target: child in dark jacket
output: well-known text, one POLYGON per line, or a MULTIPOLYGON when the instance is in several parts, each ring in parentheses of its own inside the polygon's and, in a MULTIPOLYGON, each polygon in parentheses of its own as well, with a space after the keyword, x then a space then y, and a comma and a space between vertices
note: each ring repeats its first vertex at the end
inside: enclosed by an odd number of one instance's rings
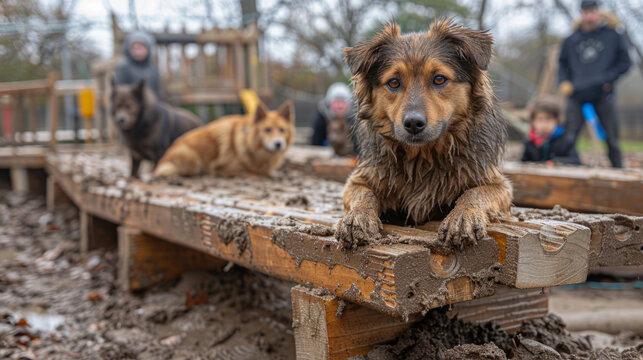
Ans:
POLYGON ((573 146, 567 146, 566 139, 563 135, 563 128, 560 124, 559 107, 556 101, 551 98, 543 98, 536 101, 530 114, 531 127, 527 135, 522 161, 527 162, 549 162, 572 165, 580 165, 581 163, 578 155, 573 146))

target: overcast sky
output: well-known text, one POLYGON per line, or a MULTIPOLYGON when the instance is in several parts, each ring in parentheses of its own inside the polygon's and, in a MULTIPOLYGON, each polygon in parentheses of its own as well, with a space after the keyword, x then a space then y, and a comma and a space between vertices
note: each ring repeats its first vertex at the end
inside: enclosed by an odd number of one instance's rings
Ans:
MULTIPOLYGON (((220 27, 238 26, 239 16, 238 0, 214 0, 213 14, 209 17, 201 0, 134 0, 136 17, 140 26, 145 29, 160 31, 167 23, 172 31, 180 31, 182 26, 193 32, 199 31, 202 25, 214 22, 220 27)), ((76 0, 72 18, 77 24, 82 21, 86 26, 77 26, 72 29, 85 33, 86 37, 105 59, 112 56, 112 35, 109 16, 110 11, 114 11, 118 17, 121 26, 125 31, 133 29, 129 9, 130 0, 76 0)), ((534 28, 536 16, 528 10, 520 10, 507 13, 507 5, 538 0, 490 0, 485 23, 495 37, 496 44, 501 46, 513 37, 523 36, 534 28)), ((292 56, 297 44, 277 40, 281 35, 278 28, 272 27, 267 31, 265 44, 270 59, 287 62, 292 56)), ((552 14, 550 21, 550 30, 562 37, 570 32, 571 26, 562 15, 552 14)), ((276 0, 257 0, 260 11, 271 7, 276 0)), ((375 14, 372 21, 385 21, 390 19, 388 14, 375 14)), ((572 9, 578 14, 579 0, 561 0, 568 4, 573 4, 572 9)), ((58 0, 39 0, 45 4, 52 4, 58 0)), ((477 3, 479 0, 461 0, 461 3, 477 3)), ((333 3, 338 0, 319 0, 333 3)), ((630 0, 640 2, 643 7, 643 0, 630 0)))
MULTIPOLYGON (((136 18, 142 27, 154 30, 161 30, 167 23, 172 30, 179 31, 184 24, 188 31, 198 31, 203 23, 208 23, 211 19, 207 17, 201 1, 195 0, 148 0, 144 1, 136 0, 136 18)), ((89 22, 92 26, 85 26, 77 31, 85 32, 87 38, 96 48, 102 56, 108 58, 112 53, 112 37, 109 16, 110 11, 114 11, 119 18, 122 27, 127 30, 131 25, 129 7, 129 0, 78 0, 73 11, 73 19, 78 21, 89 22)), ((511 36, 518 36, 533 28, 534 16, 525 11, 520 11, 506 14, 502 5, 519 0, 491 0, 486 21, 498 44, 505 43, 511 36)), ((238 2, 234 0, 215 0, 212 18, 219 26, 224 27, 234 25, 230 19, 238 20, 238 2)), ((286 44, 280 43, 278 47, 279 51, 274 51, 275 44, 269 41, 278 37, 278 29, 270 29, 267 35, 268 41, 268 47, 271 57, 281 60, 287 59, 292 53, 294 44, 286 44)), ((570 26, 562 18, 552 17, 552 30, 563 35, 569 30, 570 26)), ((269 7, 275 0, 258 0, 258 5, 260 9, 269 7)), ((376 21, 387 20, 386 14, 382 14, 381 19, 372 19, 376 21)), ((46 4, 50 4, 54 0, 41 0, 46 4)), ((475 0, 462 0, 466 2, 475 0)))

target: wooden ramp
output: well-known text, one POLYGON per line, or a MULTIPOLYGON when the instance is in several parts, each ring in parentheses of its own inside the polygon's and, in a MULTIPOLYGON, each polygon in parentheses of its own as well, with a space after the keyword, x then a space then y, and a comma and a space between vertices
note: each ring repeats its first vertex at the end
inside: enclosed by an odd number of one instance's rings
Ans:
MULTIPOLYGON (((514 204, 518 206, 544 208, 551 208, 558 205, 573 211, 593 213, 622 213, 630 215, 643 216, 643 169, 622 169, 563 166, 550 167, 545 165, 514 162, 504 162, 503 172, 511 180, 513 187, 514 204)), ((293 149, 287 160, 287 166, 314 174, 329 180, 345 181, 357 164, 355 159, 334 157, 330 149, 308 146, 293 149)))

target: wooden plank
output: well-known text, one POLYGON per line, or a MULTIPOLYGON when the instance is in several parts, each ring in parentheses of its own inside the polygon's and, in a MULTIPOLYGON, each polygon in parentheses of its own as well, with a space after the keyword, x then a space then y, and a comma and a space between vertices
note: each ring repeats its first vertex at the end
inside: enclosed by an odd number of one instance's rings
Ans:
POLYGON ((25 167, 17 166, 13 166, 10 170, 10 174, 12 189, 13 192, 24 194, 27 194, 29 189, 28 183, 27 170, 25 167))
POLYGON ((459 320, 484 324, 484 323, 495 322, 502 330, 510 332, 518 331, 523 321, 531 320, 543 317, 548 314, 548 305, 549 291, 546 289, 531 289, 525 290, 506 287, 501 287, 496 290, 494 295, 487 297, 470 301, 454 304, 452 308, 447 314, 451 317, 457 317, 459 320))
POLYGON ((52 74, 48 77, 49 83, 48 105, 49 117, 49 129, 51 134, 50 143, 51 148, 55 148, 57 144, 56 132, 57 132, 59 124, 58 99, 57 94, 54 87, 55 85, 56 76, 52 74))
MULTIPOLYGON (((512 181, 514 193, 513 203, 518 206, 545 208, 551 208, 558 204, 573 211, 596 213, 620 213, 643 216, 643 171, 635 169, 617 169, 591 168, 564 166, 548 167, 544 165, 513 162, 504 162, 503 173, 512 181)), ((356 165, 355 159, 333 157, 325 151, 297 147, 289 151, 286 165, 295 168, 304 169, 326 179, 344 182, 356 165)))
POLYGON ((56 207, 62 204, 71 204, 74 202, 72 200, 56 182, 53 176, 49 175, 46 180, 46 203, 47 211, 52 212, 54 211, 56 207))
POLYGON ((506 242, 506 257, 505 262, 502 266, 500 280, 505 284, 519 288, 532 288, 545 287, 585 282, 588 268, 590 238, 591 234, 589 229, 581 225, 549 220, 531 220, 526 222, 511 225, 503 224, 493 224, 488 228, 489 235, 495 238, 499 243, 506 242))
POLYGON ((37 120, 37 108, 35 98, 35 96, 30 96, 27 98, 28 106, 29 128, 32 133, 36 132, 38 127, 37 120))
POLYGON ((291 289, 293 316, 293 326, 295 335, 296 355, 297 359, 345 359, 355 356, 365 354, 375 345, 395 339, 401 332, 412 326, 413 322, 405 322, 373 310, 350 303, 345 303, 333 295, 321 295, 315 290, 300 286, 296 286, 291 289))
POLYGON ((80 217, 81 253, 85 254, 89 251, 99 248, 112 247, 117 243, 117 225, 98 217, 92 215, 83 209, 81 207, 80 217))
MULTIPOLYGON (((297 359, 345 359, 367 353, 375 345, 384 343, 394 339, 421 318, 415 318, 407 322, 349 302, 344 302, 334 295, 324 292, 320 288, 312 289, 302 286, 296 286, 291 289, 293 320, 297 359)), ((455 304, 448 312, 448 316, 464 321, 484 324, 494 322, 503 330, 510 332, 518 331, 523 321, 540 318, 548 314, 548 291, 542 288, 526 290, 500 287, 494 295, 480 299, 455 304)))
MULTIPOLYGON (((600 215, 572 213, 566 214, 570 221, 587 227, 591 230, 589 261, 589 270, 603 267, 643 265, 643 229, 643 217, 615 214, 600 215)), ((512 212, 522 218, 536 217, 545 219, 562 217, 558 211, 550 210, 533 210, 525 208, 513 208, 512 212)))
POLYGON ((626 170, 590 168, 562 167, 548 168, 543 165, 524 164, 507 162, 503 168, 503 172, 512 182, 514 190, 514 204, 527 207, 551 208, 555 205, 560 205, 569 210, 585 212, 620 213, 643 216, 643 172, 634 170, 626 170))
POLYGON ((8 82, 0 83, 0 95, 11 95, 21 93, 41 93, 46 92, 49 88, 50 84, 47 79, 42 79, 40 80, 33 80, 12 82, 8 82))
POLYGON ((118 226, 118 233, 118 276, 121 287, 124 291, 134 291, 169 282, 180 277, 185 270, 215 270, 224 266, 226 262, 213 256, 171 243, 161 239, 144 233, 139 230, 126 226, 118 226))

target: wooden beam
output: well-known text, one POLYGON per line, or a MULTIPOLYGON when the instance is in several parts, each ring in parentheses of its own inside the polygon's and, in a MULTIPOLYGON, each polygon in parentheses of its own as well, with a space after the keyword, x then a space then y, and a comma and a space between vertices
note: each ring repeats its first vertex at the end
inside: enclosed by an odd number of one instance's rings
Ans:
POLYGON ((558 205, 570 210, 584 212, 621 213, 643 216, 643 172, 634 170, 605 169, 599 168, 559 167, 552 168, 541 165, 507 162, 503 168, 504 174, 511 180, 514 190, 514 204, 527 207, 549 208, 558 205))
MULTIPOLYGON (((643 216, 643 171, 632 169, 612 169, 563 166, 549 167, 544 165, 513 162, 504 162, 503 173, 512 181, 514 193, 513 203, 518 206, 545 208, 551 208, 558 205, 573 211, 596 213, 624 213, 630 215, 643 216)), ((317 147, 317 152, 313 147, 303 148, 296 147, 289 151, 286 165, 307 171, 326 179, 344 182, 356 165, 355 159, 333 157, 332 154, 317 147)))
POLYGON ((46 185, 46 203, 47 211, 52 212, 54 211, 56 207, 62 204, 73 204, 72 200, 56 182, 54 178, 50 175, 51 176, 47 176, 46 185))
MULTIPOLYGON (((643 264, 643 224, 643 217, 615 214, 599 215, 589 214, 569 213, 568 218, 574 223, 585 226, 590 229, 591 233, 589 251, 589 269, 593 270, 601 267, 630 266, 643 264)), ((545 219, 555 217, 559 219, 560 215, 557 211, 549 210, 539 210, 535 211, 525 208, 514 208, 512 213, 528 218, 533 216, 545 219)))
POLYGON ((56 148, 57 142, 56 133, 58 129, 59 123, 58 101, 58 97, 55 89, 55 85, 56 75, 50 74, 48 78, 49 84, 48 104, 49 116, 49 128, 51 135, 50 141, 50 145, 52 148, 56 148))
POLYGON ((169 282, 179 277, 185 270, 215 270, 224 266, 226 262, 213 256, 171 243, 161 239, 144 233, 139 230, 126 226, 118 226, 118 252, 119 256, 118 275, 120 286, 125 291, 134 291, 169 282))
POLYGON ((515 289, 507 287, 501 287, 496 290, 494 295, 487 297, 470 301, 454 304, 448 314, 451 317, 456 317, 460 320, 470 322, 485 324, 485 323, 494 322, 498 325, 500 329, 509 332, 514 332, 520 329, 522 322, 543 317, 548 314, 548 305, 549 291, 546 289, 515 289))
POLYGON ((11 95, 21 93, 43 93, 48 91, 50 84, 47 79, 43 79, 39 80, 33 80, 12 82, 8 82, 0 83, 0 95, 11 95))
POLYGON ((29 184, 27 174, 27 170, 25 167, 17 166, 13 166, 10 170, 11 183, 13 192, 24 194, 27 194, 29 189, 29 184))
MULTIPOLYGON (((313 289, 298 285, 291 289, 293 320, 297 359, 345 359, 368 353, 374 345, 382 344, 395 339, 404 331, 412 326, 420 318, 414 318, 406 322, 399 319, 340 299, 336 296, 317 288, 313 289)), ((543 317, 548 314, 548 291, 544 289, 535 289, 525 290, 500 287, 494 295, 479 299, 455 304, 448 312, 448 317, 455 317, 463 321, 484 324, 492 322, 498 324, 500 329, 510 332, 518 331, 523 321, 531 320, 543 317)))
POLYGON ((374 345, 393 340, 403 331, 412 326, 413 322, 405 322, 401 320, 355 304, 345 302, 333 295, 319 293, 318 289, 311 289, 301 286, 296 286, 291 289, 293 320, 293 326, 295 335, 296 355, 297 359, 345 359, 359 355, 366 354, 374 345))
POLYGON ((117 243, 117 225, 101 218, 92 215, 83 209, 81 207, 80 216, 81 253, 85 254, 89 251, 99 248, 112 247, 117 243))

